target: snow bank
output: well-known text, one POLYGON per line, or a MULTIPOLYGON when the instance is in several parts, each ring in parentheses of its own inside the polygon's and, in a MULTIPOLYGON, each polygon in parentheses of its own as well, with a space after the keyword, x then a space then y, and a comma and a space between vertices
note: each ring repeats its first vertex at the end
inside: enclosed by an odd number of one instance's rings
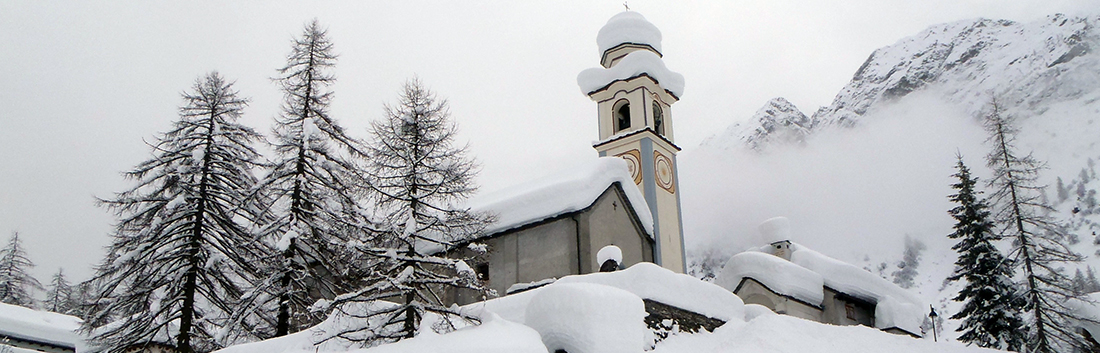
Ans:
POLYGON ((877 304, 876 309, 876 327, 883 328, 897 327, 912 333, 919 333, 924 314, 924 304, 917 296, 874 274, 855 266, 826 256, 797 244, 792 244, 792 253, 791 262, 808 269, 822 276, 825 285, 840 292, 877 304), (887 317, 883 319, 877 318, 880 312, 887 317))
POLYGON ((965 346, 959 343, 916 339, 906 336, 891 334, 863 326, 843 326, 829 325, 784 315, 760 315, 748 323, 729 323, 718 328, 712 333, 701 332, 697 334, 673 336, 659 343, 651 353, 689 352, 694 353, 727 352, 734 351, 746 353, 877 353, 886 351, 896 353, 961 353, 1002 352, 993 350, 965 346))
POLYGON ((529 327, 505 320, 495 315, 489 314, 484 317, 481 325, 464 328, 442 335, 434 334, 429 330, 414 339, 405 340, 368 349, 354 350, 349 352, 366 353, 405 353, 434 352, 465 353, 546 353, 547 351, 538 332, 529 327))
POLYGON ((599 31, 597 37, 597 42, 601 56, 608 50, 620 44, 626 43, 645 44, 649 45, 659 52, 662 52, 661 45, 662 35, 658 28, 646 20, 640 13, 631 11, 625 11, 611 17, 608 21, 599 31))
POLYGON ((526 310, 526 324, 539 333, 547 350, 551 352, 561 349, 571 353, 630 353, 641 352, 646 341, 646 327, 644 321, 646 314, 641 298, 627 291, 604 285, 589 283, 563 283, 559 281, 540 290, 530 302, 526 310))
POLYGON ((745 304, 745 322, 750 321, 761 315, 778 315, 770 309, 765 306, 758 304, 745 304))
POLYGON ((791 262, 770 254, 759 252, 750 251, 740 253, 733 256, 727 261, 719 275, 715 279, 713 283, 730 291, 734 291, 744 278, 751 278, 758 281, 777 293, 789 296, 805 302, 821 306, 824 299, 823 289, 824 281, 821 275, 791 262))
POLYGON ((0 335, 20 338, 62 346, 75 347, 82 342, 82 337, 76 333, 83 321, 76 317, 45 311, 39 311, 15 305, 0 303, 0 335))
POLYGON ((467 205, 475 212, 488 212, 496 216, 496 222, 486 228, 483 234, 488 235, 586 208, 594 203, 596 199, 614 182, 620 183, 628 201, 636 212, 647 234, 653 236, 653 218, 642 194, 634 184, 625 161, 616 157, 599 158, 580 168, 558 172, 525 184, 518 185, 492 193, 477 196, 469 200, 467 205))
POLYGON ((648 75, 659 83, 661 87, 667 90, 677 97, 681 97, 684 89, 684 77, 680 74, 667 69, 661 57, 651 51, 639 50, 630 53, 610 68, 590 68, 582 71, 577 77, 577 81, 582 93, 586 95, 600 89, 617 80, 624 80, 644 74, 648 75))
POLYGON ((744 304, 740 298, 723 288, 687 275, 675 273, 652 263, 642 262, 620 271, 562 277, 556 283, 598 283, 625 290, 644 299, 649 299, 724 321, 741 320, 744 316, 744 304))

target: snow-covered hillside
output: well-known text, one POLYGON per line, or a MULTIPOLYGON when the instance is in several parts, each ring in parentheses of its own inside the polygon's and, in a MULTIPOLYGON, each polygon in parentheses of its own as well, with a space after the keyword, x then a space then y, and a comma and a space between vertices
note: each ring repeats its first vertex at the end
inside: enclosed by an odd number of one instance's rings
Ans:
MULTIPOLYGON (((1077 267, 1100 269, 1100 209, 1097 198, 1100 151, 1100 14, 1083 17, 1052 15, 1040 21, 1021 23, 1003 20, 977 19, 937 25, 873 52, 829 106, 819 108, 808 120, 793 106, 777 109, 780 98, 767 103, 755 116, 707 139, 698 149, 682 153, 685 227, 696 271, 716 265, 711 259, 739 251, 753 239, 752 225, 774 215, 789 215, 806 243, 890 280, 899 277, 902 264, 915 268, 912 290, 949 317, 957 307, 951 300, 960 286, 943 282, 953 269, 956 256, 947 237, 953 221, 946 215, 954 156, 958 152, 983 181, 987 179, 984 157, 988 150, 978 120, 994 98, 1006 114, 1017 117, 1020 130, 1018 149, 1048 163, 1039 182, 1049 185, 1044 196, 1056 209, 1054 216, 1069 227, 1073 249, 1087 258, 1084 263, 1067 268, 1071 277, 1077 267), (902 260, 907 246, 920 248, 916 261, 902 260)), ((948 320, 948 332, 956 325, 948 320)))

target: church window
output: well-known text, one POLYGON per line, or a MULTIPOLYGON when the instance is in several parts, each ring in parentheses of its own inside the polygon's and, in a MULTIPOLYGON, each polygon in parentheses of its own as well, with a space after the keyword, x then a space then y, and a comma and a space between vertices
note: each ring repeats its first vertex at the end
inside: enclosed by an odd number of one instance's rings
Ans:
POLYGON ((663 115, 663 111, 659 103, 655 101, 652 106, 653 114, 654 125, 654 129, 656 133, 663 136, 665 134, 664 127, 663 115))
POLYGON ((630 127, 630 109, 629 104, 626 100, 622 100, 617 103, 614 111, 615 125, 616 123, 615 130, 616 132, 624 130, 630 127))

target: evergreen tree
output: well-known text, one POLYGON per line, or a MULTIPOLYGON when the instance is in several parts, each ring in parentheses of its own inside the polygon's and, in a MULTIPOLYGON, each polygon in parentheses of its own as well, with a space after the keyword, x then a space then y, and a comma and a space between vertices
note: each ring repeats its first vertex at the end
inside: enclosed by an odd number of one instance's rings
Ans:
POLYGON ((367 241, 372 229, 366 213, 360 206, 362 189, 366 183, 353 162, 363 155, 361 143, 345 134, 344 129, 327 112, 333 93, 326 88, 336 81, 331 72, 337 58, 325 32, 315 19, 294 42, 286 66, 279 70, 278 82, 284 93, 283 113, 276 118, 274 127, 276 159, 261 184, 267 216, 262 232, 274 246, 275 257, 266 270, 268 278, 255 290, 266 294, 253 296, 242 308, 275 307, 276 315, 268 326, 274 326, 273 335, 280 336, 320 323, 326 313, 310 309, 317 300, 329 299, 354 289, 354 281, 360 276, 349 244, 367 241))
POLYGON ((15 305, 33 308, 35 304, 32 290, 42 290, 43 288, 40 282, 26 271, 35 266, 28 257, 17 232, 13 232, 8 243, 0 252, 0 302, 15 305))
POLYGON ((217 334, 241 293, 240 283, 251 279, 255 271, 252 261, 259 255, 254 237, 239 221, 255 217, 244 208, 246 193, 256 183, 251 171, 260 155, 250 145, 263 138, 253 130, 236 123, 247 102, 215 71, 196 81, 191 92, 183 93, 184 103, 171 130, 158 137, 152 148, 154 157, 124 175, 138 183, 135 187, 102 202, 120 217, 106 259, 98 266, 94 281, 101 283, 95 300, 99 305, 85 324, 85 331, 93 333, 90 343, 112 352, 170 337, 180 352, 210 351, 223 345, 217 334), (97 329, 89 324, 106 321, 107 316, 121 319, 97 329))
POLYGON ((1025 349, 1030 352, 1045 353, 1084 346, 1080 336, 1074 332, 1074 323, 1081 319, 1064 303, 1075 296, 1072 290, 1072 282, 1062 270, 1068 263, 1081 261, 1081 257, 1066 246, 1067 236, 1065 228, 1049 216, 1054 210, 1040 198, 1042 186, 1038 185, 1039 172, 1044 166, 1030 155, 1019 155, 1015 148, 1016 129, 1011 118, 1003 115, 995 101, 992 110, 985 118, 984 125, 990 136, 989 141, 993 148, 987 156, 987 162, 994 175, 988 184, 993 191, 990 198, 994 216, 1002 236, 1012 241, 1013 248, 1009 255, 1022 274, 1024 309, 1028 314, 1030 330, 1025 349))
POLYGON ((372 122, 372 142, 369 147, 371 164, 368 168, 374 181, 376 202, 385 221, 379 247, 364 248, 365 252, 378 261, 368 283, 357 291, 341 297, 332 303, 340 315, 363 319, 345 331, 328 333, 330 337, 339 337, 361 342, 368 346, 413 337, 428 313, 441 319, 431 323, 431 328, 439 333, 453 330, 458 322, 477 322, 476 318, 446 305, 443 298, 463 290, 483 291, 473 271, 464 260, 447 257, 445 250, 483 230, 489 220, 486 216, 451 207, 476 190, 472 180, 476 172, 476 164, 466 157, 466 147, 453 146, 457 126, 450 119, 446 101, 438 99, 416 79, 406 83, 397 106, 386 106, 384 120, 372 122), (369 303, 365 311, 346 310, 354 302, 369 303), (397 297, 402 302, 397 305, 383 305, 379 301, 397 297))
POLYGON ((958 205, 948 212, 957 221, 948 237, 959 240, 953 247, 959 254, 954 273, 947 279, 951 281, 966 280, 966 285, 953 300, 963 302, 963 307, 950 318, 963 321, 956 331, 961 333, 957 340, 983 347, 1019 351, 1023 346, 1025 339, 1022 319, 1019 312, 1020 299, 1014 288, 1012 264, 1000 252, 993 243, 998 240, 986 201, 982 200, 975 188, 977 182, 959 155, 954 176, 959 181, 951 186, 958 192, 949 199, 958 205))
POLYGON ((65 277, 62 269, 58 269, 60 270, 54 275, 49 284, 47 289, 45 301, 43 303, 43 309, 48 311, 70 315, 74 315, 78 314, 78 304, 74 295, 72 286, 65 277))

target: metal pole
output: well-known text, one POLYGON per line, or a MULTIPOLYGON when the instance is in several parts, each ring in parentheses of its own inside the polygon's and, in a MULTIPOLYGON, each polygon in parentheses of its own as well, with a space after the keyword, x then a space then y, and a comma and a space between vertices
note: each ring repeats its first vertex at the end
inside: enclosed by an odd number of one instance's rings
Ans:
POLYGON ((934 342, 938 342, 938 340, 936 330, 936 319, 938 315, 934 309, 934 308, 930 303, 930 310, 931 310, 929 315, 931 319, 934 342))

